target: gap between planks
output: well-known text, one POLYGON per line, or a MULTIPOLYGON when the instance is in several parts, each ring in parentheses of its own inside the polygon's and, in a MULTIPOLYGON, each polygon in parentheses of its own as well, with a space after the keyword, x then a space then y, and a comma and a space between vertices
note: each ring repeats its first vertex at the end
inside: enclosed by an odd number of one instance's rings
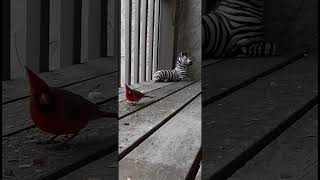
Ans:
POLYGON ((254 83, 216 102, 211 104, 204 109, 203 123, 205 123, 203 131, 204 151, 203 161, 205 165, 203 171, 204 179, 226 179, 234 172, 276 138, 311 108, 317 104, 317 83, 316 79, 317 69, 315 65, 318 61, 312 55, 307 58, 296 62, 287 66, 281 70, 269 75, 263 79, 258 80, 254 83), (259 113, 259 119, 250 122, 250 125, 241 125, 241 123, 246 123, 247 119, 256 118, 259 113), (217 137, 214 142, 209 140, 208 137, 217 137), (215 117, 214 124, 212 121, 212 117, 215 117), (215 148, 220 146, 224 149, 215 148), (245 97, 246 101, 242 101, 245 97))
POLYGON ((172 94, 190 86, 199 81, 183 81, 174 83, 170 86, 166 86, 162 87, 159 91, 153 91, 153 94, 149 94, 154 98, 148 100, 144 99, 140 100, 139 103, 133 106, 124 101, 119 103, 119 117, 120 119, 124 118, 133 113, 141 109, 151 105, 162 99, 163 99, 172 94))
MULTIPOLYGON (((111 75, 105 76, 89 81, 83 82, 79 84, 72 85, 65 88, 64 89, 68 90, 90 100, 95 103, 99 104, 100 103, 105 103, 106 100, 111 101, 115 98, 112 97, 117 97, 117 90, 118 90, 116 81, 115 81, 118 75, 116 73, 111 75), (97 98, 89 99, 88 96, 89 93, 95 91, 96 85, 101 85, 97 90, 101 93, 101 97, 97 98)), ((29 99, 24 99, 13 103, 7 104, 2 107, 3 114, 2 115, 2 136, 4 137, 21 132, 22 131, 28 129, 33 126, 33 122, 29 118, 29 99)))
MULTIPOLYGON (((100 77, 114 73, 119 71, 115 70, 117 65, 110 66, 110 62, 113 59, 109 59, 104 58, 102 59, 94 60, 84 64, 79 64, 68 67, 51 72, 39 73, 39 76, 45 80, 50 85, 57 87, 64 87, 100 77), (75 73, 78 76, 71 75, 70 71, 75 73), (103 68, 106 63, 107 70, 103 68)), ((2 105, 6 104, 30 97, 29 96, 29 92, 28 87, 27 78, 20 78, 15 80, 3 81, 2 84, 3 88, 2 93, 2 105)))
POLYGON ((195 83, 197 84, 193 84, 189 87, 181 90, 139 111, 124 118, 119 120, 119 159, 121 159, 156 131, 182 110, 190 103, 199 96, 201 91, 200 82, 195 83))
MULTIPOLYGON (((260 78, 262 78, 279 70, 280 70, 290 64, 303 59, 304 55, 303 53, 299 53, 299 54, 292 56, 291 55, 288 59, 283 62, 274 66, 265 70, 261 73, 256 74, 252 76, 238 84, 235 84, 231 87, 229 89, 224 87, 224 89, 221 93, 213 95, 208 95, 204 94, 204 99, 202 103, 203 106, 205 107, 211 103, 212 103, 229 95, 235 92, 240 89, 245 87, 251 84, 260 78)), ((214 86, 214 85, 209 83, 209 86, 214 86)), ((225 61, 221 61, 219 62, 223 62, 225 61)), ((205 90, 204 90, 205 92, 207 91, 205 90)))
MULTIPOLYGON (((308 175, 307 173, 312 173, 312 169, 318 169, 318 150, 317 146, 318 136, 318 106, 315 106, 300 118, 282 134, 254 157, 230 177, 229 180, 237 180, 241 179, 252 180, 258 179, 263 180, 277 179, 281 178, 298 179, 308 175)), ((316 174, 309 174, 309 176, 313 176, 313 178, 309 177, 309 179, 317 179, 316 174)))
POLYGON ((187 178, 188 174, 192 169, 201 148, 201 96, 197 95, 195 99, 194 99, 178 113, 176 114, 167 122, 151 135, 137 147, 123 158, 119 163, 119 173, 120 179, 125 179, 129 177, 133 179, 183 179, 187 178))

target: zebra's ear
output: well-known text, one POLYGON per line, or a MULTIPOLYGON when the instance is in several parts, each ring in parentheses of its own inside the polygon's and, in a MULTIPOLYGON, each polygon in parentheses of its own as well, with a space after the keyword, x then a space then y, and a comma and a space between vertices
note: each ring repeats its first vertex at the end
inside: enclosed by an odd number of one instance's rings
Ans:
POLYGON ((182 56, 188 56, 188 55, 187 51, 183 51, 179 54, 182 56))

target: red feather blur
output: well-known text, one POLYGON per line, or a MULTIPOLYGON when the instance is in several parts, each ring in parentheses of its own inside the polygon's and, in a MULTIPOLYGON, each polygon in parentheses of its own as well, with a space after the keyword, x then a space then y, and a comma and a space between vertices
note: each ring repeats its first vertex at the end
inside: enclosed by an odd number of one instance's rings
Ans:
POLYGON ((62 89, 48 86, 47 83, 31 70, 25 66, 29 82, 31 94, 30 99, 30 114, 31 118, 37 127, 43 131, 51 134, 56 135, 48 141, 54 140, 57 136, 61 135, 74 134, 68 140, 72 138, 79 133, 80 130, 86 127, 89 121, 97 119, 103 117, 118 117, 117 113, 109 113, 99 110, 97 105, 79 95, 77 95, 69 91, 62 89))
POLYGON ((145 97, 152 98, 152 97, 144 95, 144 94, 136 90, 132 89, 128 86, 125 83, 126 93, 125 91, 126 95, 126 99, 131 102, 137 102, 141 100, 141 99, 145 97))

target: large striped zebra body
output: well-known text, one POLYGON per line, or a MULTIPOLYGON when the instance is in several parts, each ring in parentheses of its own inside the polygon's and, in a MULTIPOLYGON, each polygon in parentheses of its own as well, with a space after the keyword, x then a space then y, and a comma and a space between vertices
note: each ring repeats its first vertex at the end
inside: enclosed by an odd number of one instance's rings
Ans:
POLYGON ((264 40, 264 27, 263 23, 264 5, 264 0, 222 0, 217 8, 207 14, 202 16, 202 42, 203 56, 207 58, 219 58, 229 56, 235 56, 239 52, 239 48, 244 47, 250 46, 250 44, 256 44, 264 40))
POLYGON ((189 78, 187 70, 188 66, 192 64, 192 62, 190 58, 188 56, 186 52, 182 52, 178 55, 175 68, 172 70, 162 70, 156 71, 153 75, 153 80, 156 82, 165 82, 163 81, 172 82, 184 80, 188 80, 191 78, 189 78))

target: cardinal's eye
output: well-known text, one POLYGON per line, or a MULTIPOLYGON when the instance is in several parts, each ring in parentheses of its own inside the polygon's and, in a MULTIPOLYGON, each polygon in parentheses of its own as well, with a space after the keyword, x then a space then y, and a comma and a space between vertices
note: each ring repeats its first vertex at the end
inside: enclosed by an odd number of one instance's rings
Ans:
POLYGON ((50 96, 46 93, 41 93, 40 96, 39 103, 45 105, 47 105, 51 103, 51 101, 50 96))
POLYGON ((45 92, 46 93, 42 93, 38 95, 38 108, 40 112, 48 112, 52 110, 52 99, 49 94, 45 92))

